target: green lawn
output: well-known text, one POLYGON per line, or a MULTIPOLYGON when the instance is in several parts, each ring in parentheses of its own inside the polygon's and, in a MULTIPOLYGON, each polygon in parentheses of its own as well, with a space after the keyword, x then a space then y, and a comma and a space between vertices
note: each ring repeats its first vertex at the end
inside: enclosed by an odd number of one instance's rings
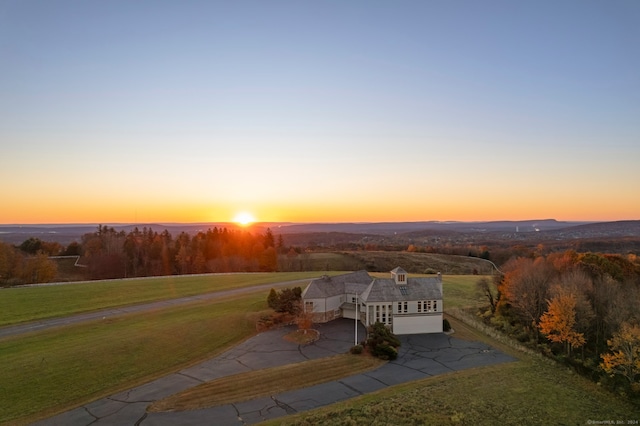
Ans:
MULTIPOLYGON (((487 303, 477 292, 475 288, 477 281, 483 277, 479 275, 445 275, 443 278, 443 285, 444 309, 446 313, 448 308, 473 307, 482 305, 487 303)), ((485 277, 491 278, 489 275, 485 277)))
POLYGON ((32 420, 38 416, 53 414, 134 386, 208 358, 238 343, 255 333, 255 321, 259 311, 266 309, 266 291, 250 295, 194 304, 77 325, 6 339, 0 341, 0 424, 21 418, 32 420))
POLYGON ((50 286, 13 288, 0 289, 0 326, 97 310, 114 307, 176 298, 235 288, 317 277, 319 272, 298 272, 296 273, 260 273, 217 275, 195 275, 156 277, 126 280, 110 280, 50 286))

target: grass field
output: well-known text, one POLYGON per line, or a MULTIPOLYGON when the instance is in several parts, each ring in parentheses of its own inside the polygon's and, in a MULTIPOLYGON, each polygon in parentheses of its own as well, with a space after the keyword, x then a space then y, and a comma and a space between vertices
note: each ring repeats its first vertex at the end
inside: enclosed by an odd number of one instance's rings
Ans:
POLYGON ((354 251, 350 252, 339 253, 361 262, 367 270, 384 272, 389 271, 398 266, 401 267, 411 274, 432 273, 440 272, 445 275, 473 275, 474 269, 480 274, 490 274, 494 271, 494 267, 492 263, 476 257, 448 255, 429 253, 406 252, 402 251, 395 252, 381 251, 354 251))
POLYGON ((266 291, 250 295, 161 310, 149 313, 128 315, 112 319, 61 328, 0 341, 0 401, 0 424, 17 419, 30 420, 45 414, 51 414, 126 389, 208 358, 238 343, 255 333, 255 322, 260 311, 266 309, 266 291))
POLYGON ((125 280, 109 280, 37 287, 8 288, 0 289, 0 326, 97 310, 114 307, 183 297, 211 292, 277 282, 311 278, 319 276, 319 272, 297 272, 295 273, 260 273, 216 275, 192 275, 144 278, 125 280))

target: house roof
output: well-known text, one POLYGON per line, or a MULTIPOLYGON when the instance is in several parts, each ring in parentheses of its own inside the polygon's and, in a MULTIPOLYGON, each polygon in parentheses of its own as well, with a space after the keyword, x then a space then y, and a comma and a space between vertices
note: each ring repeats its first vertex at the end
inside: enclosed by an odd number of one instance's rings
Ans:
POLYGON ((427 300, 442 300, 442 283, 438 277, 427 277, 423 278, 408 278, 406 284, 397 285, 393 279, 376 279, 369 285, 367 289, 362 295, 362 299, 365 303, 372 302, 391 302, 404 301, 427 300))
MULTIPOLYGON (((358 293, 363 302, 390 302, 424 300, 442 300, 442 283, 440 277, 414 277, 408 278, 406 284, 396 284, 395 279, 372 278, 365 270, 331 277, 325 276, 312 280, 302 294, 303 299, 317 299, 341 295, 358 293)), ((397 268, 393 271, 403 271, 402 268, 397 268)))
POLYGON ((403 268, 399 267, 395 267, 391 272, 391 273, 396 274, 406 274, 406 272, 403 268))
POLYGON ((331 277, 325 276, 312 280, 302 294, 302 298, 313 299, 324 298, 349 293, 362 293, 372 281, 372 277, 366 271, 362 270, 354 272, 331 277))

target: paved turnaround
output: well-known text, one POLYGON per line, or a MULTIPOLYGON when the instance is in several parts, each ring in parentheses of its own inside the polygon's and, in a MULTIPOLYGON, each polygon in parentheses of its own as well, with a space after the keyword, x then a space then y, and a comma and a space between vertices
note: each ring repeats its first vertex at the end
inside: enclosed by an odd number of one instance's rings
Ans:
MULTIPOLYGON (((294 328, 288 327, 261 333, 215 358, 132 389, 93 402, 38 423, 38 425, 144 425, 245 425, 327 405, 398 384, 448 372, 511 361, 515 359, 479 342, 461 340, 443 333, 399 336, 402 343, 398 359, 388 363, 375 370, 307 388, 280 393, 258 399, 204 409, 178 412, 146 413, 146 407, 153 402, 204 382, 233 374, 325 357, 347 352, 354 342, 354 320, 341 319, 315 326, 321 332, 319 340, 309 345, 298 345, 282 338, 294 328)), ((364 327, 360 325, 358 331, 360 340, 364 337, 364 327)))

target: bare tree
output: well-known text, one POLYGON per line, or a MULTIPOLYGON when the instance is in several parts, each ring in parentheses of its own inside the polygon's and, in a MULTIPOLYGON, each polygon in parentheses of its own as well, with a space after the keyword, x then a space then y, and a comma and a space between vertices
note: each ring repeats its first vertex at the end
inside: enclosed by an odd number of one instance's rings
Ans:
POLYGON ((547 301, 551 282, 555 276, 555 268, 541 256, 536 259, 524 258, 518 258, 507 263, 503 269, 505 273, 504 278, 500 286, 500 290, 505 300, 512 308, 514 312, 525 324, 529 324, 531 329, 535 334, 536 343, 539 337, 539 324, 540 318, 547 308, 547 301))
POLYGON ((476 286, 477 291, 484 297, 486 298, 490 306, 491 313, 494 314, 501 295, 497 287, 495 280, 492 282, 488 277, 482 277, 477 281, 476 286))

